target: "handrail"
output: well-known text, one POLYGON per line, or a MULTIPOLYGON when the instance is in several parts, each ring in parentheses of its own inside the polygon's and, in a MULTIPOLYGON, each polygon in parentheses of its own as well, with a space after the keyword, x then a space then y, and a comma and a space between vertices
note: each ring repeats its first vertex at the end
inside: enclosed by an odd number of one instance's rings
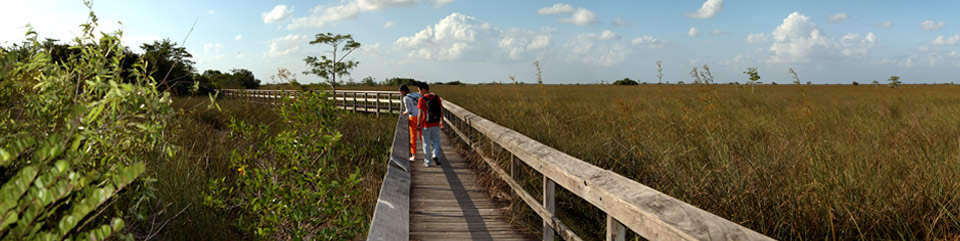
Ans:
POLYGON ((409 199, 411 180, 409 162, 404 158, 410 154, 409 145, 409 136, 408 119, 400 115, 397 125, 389 157, 386 164, 386 170, 371 223, 366 240, 370 241, 409 240, 409 199))
MULTIPOLYGON (((334 101, 335 105, 342 109, 358 112, 387 113, 398 114, 402 112, 401 107, 400 93, 397 91, 367 91, 339 90, 334 93, 327 90, 328 93, 332 93, 328 98, 334 101)), ((243 99, 241 100, 263 104, 278 105, 283 98, 295 98, 296 90, 263 90, 253 89, 249 90, 235 89, 224 89, 220 92, 223 97, 243 99)))
POLYGON ((710 213, 611 171, 603 169, 583 161, 477 115, 449 101, 444 101, 445 119, 450 127, 488 163, 522 200, 544 220, 543 240, 552 240, 555 230, 567 240, 580 239, 557 219, 554 213, 555 195, 554 189, 556 184, 587 201, 607 214, 607 240, 624 240, 625 227, 648 239, 657 240, 774 240, 771 238, 710 213), (517 167, 521 162, 543 175, 543 203, 539 203, 516 182, 517 167), (495 143, 511 154, 511 175, 502 169, 479 149, 479 144, 469 138, 478 134, 489 138, 491 145, 495 143))

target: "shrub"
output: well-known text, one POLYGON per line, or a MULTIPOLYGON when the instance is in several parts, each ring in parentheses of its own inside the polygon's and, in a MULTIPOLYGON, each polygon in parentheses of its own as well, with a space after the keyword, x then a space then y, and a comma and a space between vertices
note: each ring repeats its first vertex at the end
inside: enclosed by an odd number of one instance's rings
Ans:
POLYGON ((615 81, 614 83, 613 81, 613 85, 636 85, 640 84, 636 81, 630 79, 630 78, 626 78, 624 79, 615 81))
MULTIPOLYGON (((0 179, 5 181, 0 189, 0 238, 57 240, 68 239, 104 239, 124 227, 124 220, 118 217, 103 217, 117 199, 144 201, 149 188, 148 182, 136 181, 147 168, 145 160, 153 160, 172 155, 175 149, 166 142, 164 136, 172 111, 168 94, 157 91, 156 82, 150 78, 143 61, 136 62, 131 69, 123 68, 125 48, 120 44, 121 32, 103 34, 96 39, 97 18, 92 11, 80 37, 74 38, 76 53, 59 62, 51 56, 52 49, 42 47, 32 29, 26 34, 29 44, 29 54, 12 57, 5 50, 0 50, 0 131, 0 179)), ((135 207, 127 210, 136 212, 135 207)))

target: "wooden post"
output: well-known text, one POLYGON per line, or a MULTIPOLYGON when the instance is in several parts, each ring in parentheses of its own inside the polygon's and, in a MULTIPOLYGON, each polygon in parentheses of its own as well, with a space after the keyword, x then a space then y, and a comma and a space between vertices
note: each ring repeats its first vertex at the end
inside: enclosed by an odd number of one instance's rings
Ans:
POLYGON ((381 112, 380 105, 380 93, 376 93, 375 103, 376 109, 376 116, 380 117, 379 116, 380 112, 381 112))
MULTIPOLYGON (((547 212, 555 216, 555 182, 544 176, 543 179, 543 205, 547 212)), ((555 231, 551 226, 552 220, 548 220, 544 219, 543 222, 543 235, 542 239, 546 241, 554 241, 555 231)))
POLYGON ((520 170, 521 160, 517 159, 519 158, 512 154, 511 155, 511 161, 510 159, 511 165, 511 177, 515 180, 519 180, 520 174, 520 170))
POLYGON ((625 226, 621 223, 612 217, 611 215, 607 214, 606 221, 606 241, 625 241, 625 226))

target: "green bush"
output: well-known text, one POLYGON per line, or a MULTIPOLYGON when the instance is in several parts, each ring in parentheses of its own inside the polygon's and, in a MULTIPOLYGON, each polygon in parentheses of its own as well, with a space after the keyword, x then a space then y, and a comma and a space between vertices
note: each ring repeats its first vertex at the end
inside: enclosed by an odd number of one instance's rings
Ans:
POLYGON ((334 150, 343 135, 336 129, 341 113, 328 99, 326 92, 301 90, 301 94, 292 100, 287 98, 279 109, 281 120, 287 126, 275 134, 270 133, 270 126, 263 124, 254 126, 231 118, 230 125, 232 142, 239 144, 231 155, 231 168, 236 170, 236 174, 211 181, 205 203, 210 206, 223 209, 237 208, 240 213, 235 225, 264 239, 348 240, 353 239, 362 231, 364 217, 362 207, 355 204, 364 193, 359 184, 363 181, 360 169, 356 169, 345 175, 341 173, 345 164, 336 160, 334 150))
POLYGON ((32 29, 26 35, 29 43, 15 56, 0 49, 0 182, 0 239, 60 240, 65 239, 104 239, 122 228, 125 221, 118 217, 103 217, 119 211, 110 207, 119 199, 145 201, 149 183, 137 178, 147 169, 145 161, 171 156, 175 149, 165 141, 164 133, 172 113, 169 96, 156 90, 155 82, 145 70, 146 63, 138 60, 131 69, 123 67, 125 50, 120 41, 122 33, 98 33, 96 15, 91 13, 81 35, 69 49, 76 52, 65 59, 54 60, 51 49, 42 47, 32 29))

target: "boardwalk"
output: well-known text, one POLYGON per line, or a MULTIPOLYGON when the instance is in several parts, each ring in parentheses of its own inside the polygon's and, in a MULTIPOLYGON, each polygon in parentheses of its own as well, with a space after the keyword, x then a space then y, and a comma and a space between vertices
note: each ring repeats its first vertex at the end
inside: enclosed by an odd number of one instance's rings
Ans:
POLYGON ((532 235, 518 231, 517 228, 508 223, 502 213, 504 209, 495 205, 490 198, 476 182, 476 177, 470 169, 465 159, 457 153, 445 134, 441 138, 443 153, 440 157, 443 166, 426 167, 422 165, 422 153, 418 153, 417 162, 412 163, 410 199, 410 240, 537 240, 532 235))

